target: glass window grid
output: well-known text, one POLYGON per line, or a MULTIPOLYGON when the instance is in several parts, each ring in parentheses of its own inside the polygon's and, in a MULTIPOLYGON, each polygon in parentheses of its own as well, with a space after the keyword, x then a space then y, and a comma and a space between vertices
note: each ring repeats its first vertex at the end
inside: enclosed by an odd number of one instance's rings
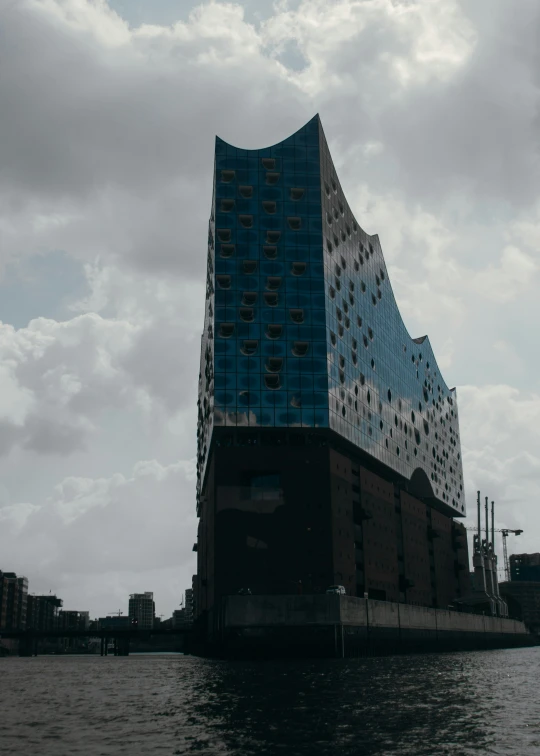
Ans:
POLYGON ((216 292, 215 321, 235 322, 235 334, 223 349, 216 344, 216 407, 222 424, 256 426, 317 425, 330 427, 407 478, 417 466, 425 469, 436 496, 461 513, 464 506, 456 397, 442 382, 428 339, 418 346, 410 339, 395 303, 377 236, 370 237, 358 226, 343 195, 317 118, 280 145, 256 151, 239 150, 216 140, 216 228, 230 228, 235 251, 232 258, 215 257, 215 274, 231 275, 231 290, 216 292), (272 354, 284 358, 278 389, 268 390, 265 384, 265 359, 272 354), (454 402, 427 410, 422 391, 426 378, 454 402), (253 324, 237 321, 243 291, 258 291, 253 324), (282 276, 278 307, 262 306, 267 276, 282 276), (267 260, 262 251, 270 229, 280 229, 276 260, 267 260), (247 337, 259 340, 258 354, 248 359, 239 355, 240 343, 247 337), (270 172, 280 174, 278 183, 268 187, 261 158, 272 157, 277 162, 270 172), (296 339, 310 342, 310 354, 300 359, 292 355, 292 343, 296 339), (247 258, 259 260, 257 275, 244 276, 239 261, 247 258), (271 323, 282 323, 283 335, 276 341, 266 340, 265 326, 271 323), (290 325, 289 308, 304 308, 304 325, 290 325), (304 276, 293 277, 288 262, 308 261, 304 276), (246 231, 237 220, 240 214, 253 215, 253 227, 246 231), (303 226, 298 232, 288 229, 287 217, 301 217, 303 226), (219 199, 234 199, 234 210, 219 213, 219 199), (220 170, 235 170, 235 179, 226 185, 220 181, 220 170), (264 200, 276 201, 276 214, 269 215, 261 207, 264 200), (302 199, 290 201, 290 188, 305 188, 302 199), (238 186, 253 186, 252 198, 241 198, 238 186), (429 436, 424 433, 423 419, 429 419, 429 436), (353 340, 357 341, 356 365, 353 361, 353 340), (350 281, 354 283, 353 302, 349 301, 350 281), (336 261, 339 265, 339 292, 336 286, 336 261), (330 330, 336 334, 336 346, 330 343, 330 330), (420 432, 421 442, 416 444, 414 429, 420 432), (329 286, 336 288, 334 300, 329 295, 329 286), (455 413, 444 419, 449 405, 455 413), (327 250, 327 239, 332 243, 332 253, 327 250), (326 196, 325 183, 330 187, 330 197, 326 196), (388 387, 392 393, 392 401, 387 400, 388 387), (332 218, 332 226, 326 224, 327 215, 332 218), (418 364, 409 359, 415 352, 418 364))

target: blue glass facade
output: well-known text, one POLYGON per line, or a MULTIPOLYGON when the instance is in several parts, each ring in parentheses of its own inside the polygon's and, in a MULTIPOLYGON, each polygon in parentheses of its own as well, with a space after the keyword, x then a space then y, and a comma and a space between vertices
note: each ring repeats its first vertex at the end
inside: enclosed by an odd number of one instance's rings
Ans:
POLYGON ((216 139, 213 204, 209 228, 207 290, 204 333, 202 338, 199 398, 198 457, 199 493, 204 479, 214 426, 229 426, 249 428, 327 428, 404 479, 416 479, 426 498, 440 503, 445 511, 462 517, 465 513, 456 394, 444 383, 427 337, 412 340, 405 328, 389 282, 378 236, 365 234, 349 208, 336 175, 318 115, 295 134, 275 146, 259 150, 242 150, 216 139))

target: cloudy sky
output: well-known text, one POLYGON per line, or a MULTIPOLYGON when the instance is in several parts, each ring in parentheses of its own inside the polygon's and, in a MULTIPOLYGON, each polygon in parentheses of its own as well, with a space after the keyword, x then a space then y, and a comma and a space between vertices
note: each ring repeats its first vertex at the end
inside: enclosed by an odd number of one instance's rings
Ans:
POLYGON ((498 503, 498 526, 524 528, 524 536, 510 542, 510 551, 540 551, 540 396, 539 391, 540 135, 540 4, 533 0, 295 0, 193 3, 181 0, 0 0, 0 568, 28 575, 31 592, 57 592, 69 609, 89 609, 94 616, 126 609, 129 592, 154 590, 157 614, 171 615, 196 566, 191 549, 195 536, 194 467, 199 340, 203 316, 207 223, 210 209, 214 134, 242 147, 258 148, 284 139, 319 111, 346 195, 364 229, 379 234, 398 302, 412 337, 428 333, 448 385, 458 387, 469 521, 478 489, 498 503))

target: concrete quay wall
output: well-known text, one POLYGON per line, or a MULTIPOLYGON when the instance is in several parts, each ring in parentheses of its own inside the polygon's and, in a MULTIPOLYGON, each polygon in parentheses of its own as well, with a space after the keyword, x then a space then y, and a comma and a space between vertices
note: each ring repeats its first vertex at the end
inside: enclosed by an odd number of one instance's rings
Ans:
POLYGON ((335 595, 292 595, 278 596, 267 595, 263 596, 229 596, 225 598, 220 622, 220 641, 223 647, 233 652, 263 651, 281 653, 302 651, 309 654, 348 656, 369 653, 395 653, 401 651, 456 650, 534 645, 538 640, 529 633, 523 623, 515 620, 464 613, 418 606, 335 595))

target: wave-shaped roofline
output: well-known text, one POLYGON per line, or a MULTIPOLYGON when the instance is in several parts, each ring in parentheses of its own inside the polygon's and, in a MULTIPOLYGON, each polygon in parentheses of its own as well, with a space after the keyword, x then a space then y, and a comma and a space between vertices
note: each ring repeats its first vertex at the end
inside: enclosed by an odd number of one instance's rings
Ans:
POLYGON ((428 335, 417 337, 412 337, 401 313, 392 285, 378 233, 372 234, 367 233, 363 227, 358 221, 348 201, 340 181, 328 144, 319 113, 317 113, 305 123, 305 124, 287 137, 273 144, 263 147, 250 148, 242 147, 232 144, 218 135, 215 138, 216 144, 220 142, 231 148, 248 152, 259 152, 272 149, 280 146, 302 132, 306 130, 311 123, 316 120, 335 174, 336 180, 344 200, 354 220, 362 231, 368 238, 376 241, 379 248, 387 275, 387 282, 404 330, 411 344, 421 345, 429 348, 437 375, 446 390, 455 397, 456 393, 456 387, 450 388, 444 379, 428 335))

